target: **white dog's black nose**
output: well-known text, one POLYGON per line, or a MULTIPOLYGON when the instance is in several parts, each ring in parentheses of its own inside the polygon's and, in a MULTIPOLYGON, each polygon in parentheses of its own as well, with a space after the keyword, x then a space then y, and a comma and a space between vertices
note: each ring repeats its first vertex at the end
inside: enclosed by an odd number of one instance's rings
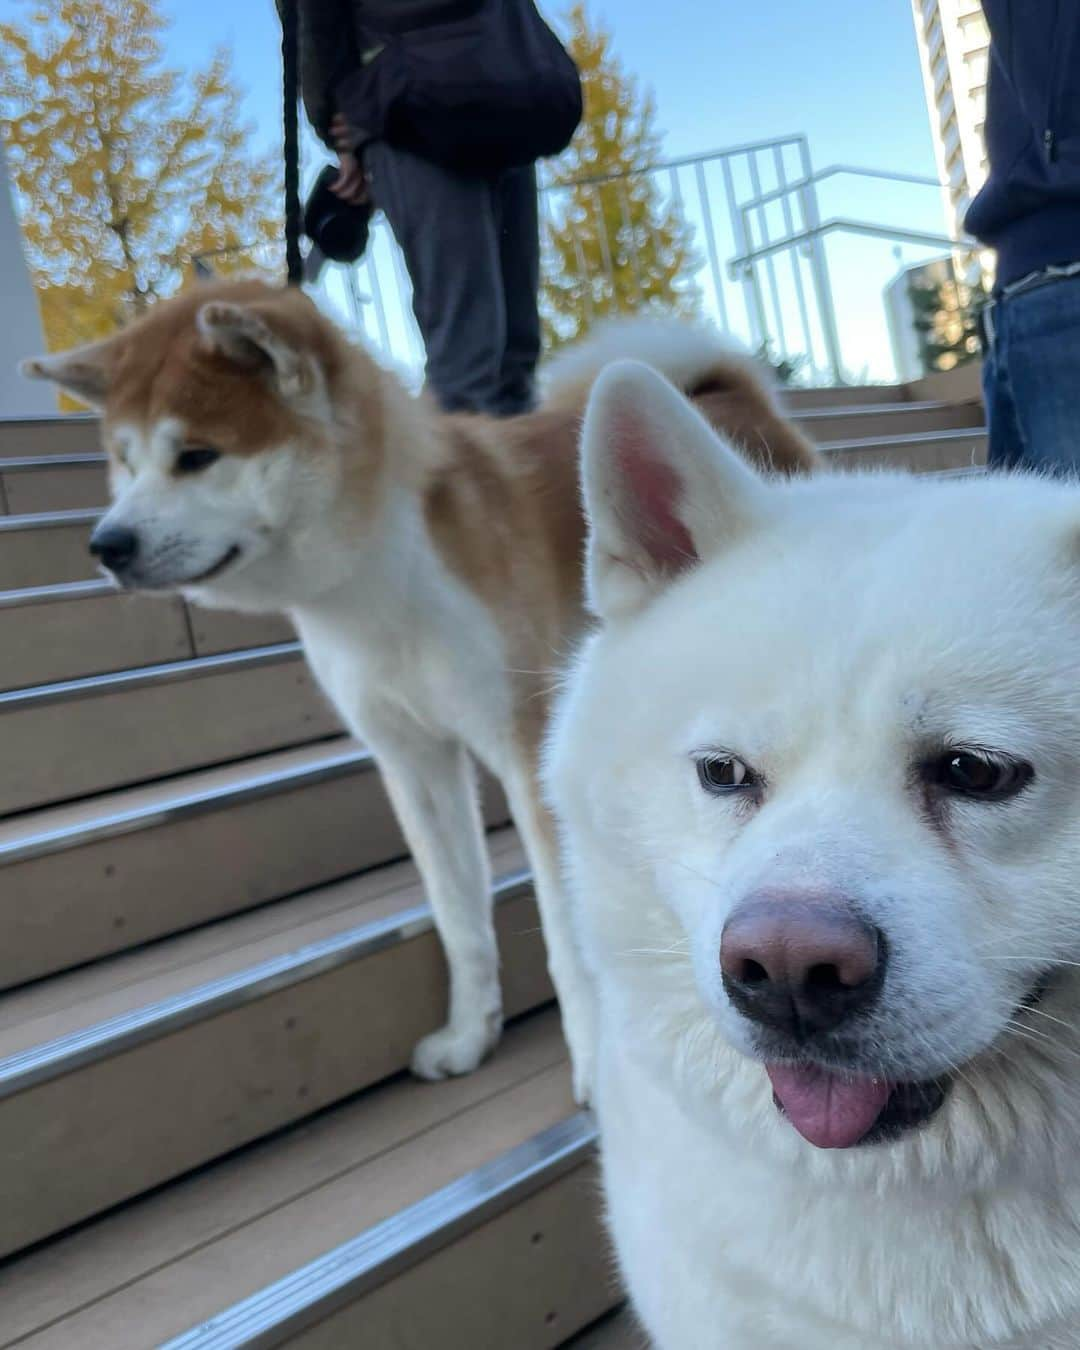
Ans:
POLYGON ((95 530, 89 542, 89 552, 111 571, 118 572, 130 566, 134 560, 138 551, 138 537, 134 531, 123 527, 112 526, 95 530))
POLYGON ((783 896, 774 893, 744 902, 730 917, 722 934, 720 960, 724 987, 735 1008, 749 1019, 802 1040, 816 1033, 831 1031, 854 1014, 868 1008, 881 993, 887 951, 881 934, 839 904, 825 899, 783 896))

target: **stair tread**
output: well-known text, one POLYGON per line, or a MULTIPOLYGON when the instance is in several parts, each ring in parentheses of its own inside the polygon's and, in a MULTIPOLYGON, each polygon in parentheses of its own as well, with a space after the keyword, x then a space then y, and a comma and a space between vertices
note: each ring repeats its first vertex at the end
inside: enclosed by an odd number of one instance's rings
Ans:
POLYGON ((892 402, 870 402, 838 406, 797 409, 791 415, 799 422, 837 421, 854 420, 865 415, 879 415, 900 420, 906 415, 940 411, 947 412, 961 408, 981 410, 981 404, 975 398, 955 401, 931 400, 892 402))
MULTIPOLYGON (((938 412, 948 415, 962 409, 973 411, 981 418, 983 406, 978 398, 952 400, 871 401, 834 405, 801 407, 796 405, 787 410, 796 423, 845 422, 868 416, 880 416, 888 420, 901 421, 914 415, 938 412)), ((74 454, 26 456, 0 456, 0 472, 29 472, 52 469, 102 467, 108 459, 101 451, 74 454)), ((52 516, 63 512, 12 513, 30 521, 39 516, 52 516)), ((86 514, 90 507, 81 511, 71 508, 74 515, 86 514)))
POLYGON ((926 443, 936 441, 959 441, 969 438, 983 440, 987 435, 987 428, 982 424, 972 426, 943 428, 935 430, 901 432, 891 435, 878 435, 818 442, 818 448, 825 453, 853 449, 888 448, 910 443, 926 443))
POLYGON ((629 1309, 625 1308, 564 1343, 560 1350, 649 1350, 645 1333, 629 1309))
MULTIPOLYGON (((876 415, 900 420, 907 416, 936 412, 949 413, 958 408, 974 408, 980 406, 977 399, 955 400, 877 401, 871 398, 867 402, 819 407, 791 407, 788 414, 797 422, 820 422, 852 420, 861 416, 876 415)), ((0 472, 34 472, 40 470, 71 468, 80 469, 105 466, 108 457, 100 450, 54 454, 0 456, 0 472)))
POLYGON ((64 452, 51 455, 47 454, 29 455, 16 454, 0 456, 0 472, 25 471, 30 472, 54 468, 79 468, 104 465, 108 459, 103 452, 94 450, 79 452, 64 452))
POLYGON ((51 528, 88 524, 97 520, 102 514, 101 508, 73 508, 60 510, 22 513, 0 516, 0 533, 24 529, 51 528))
POLYGON ((136 1350, 176 1334, 262 1288, 573 1112, 558 1015, 550 1009, 509 1028, 496 1056, 473 1075, 435 1085, 399 1078, 136 1201, 9 1264, 4 1273, 4 1334, 39 1350, 77 1344, 84 1350, 136 1350))
MULTIPOLYGON (((396 863, 222 920, 42 981, 0 996, 0 1073, 5 1059, 160 1002, 367 923, 372 923, 424 904, 424 891, 413 862, 396 863)), ((515 832, 508 828, 493 833, 489 845, 495 874, 520 871, 525 859, 515 832)))
POLYGON ((876 402, 891 402, 895 404, 903 404, 909 400, 910 389, 905 385, 786 385, 780 392, 785 403, 795 409, 812 408, 848 408, 856 394, 872 397, 876 402))
POLYGON ((42 415, 6 415, 0 419, 0 448, 6 454, 60 454, 100 449, 99 419, 94 413, 58 413, 42 415))
MULTIPOLYGON (((905 403, 857 405, 808 409, 794 412, 792 416, 797 423, 805 423, 818 435, 833 423, 840 432, 844 424, 865 416, 879 416, 902 423, 905 417, 934 410, 939 407, 942 412, 964 409, 978 415, 969 428, 950 425, 916 431, 885 432, 856 440, 859 444, 869 446, 879 441, 885 444, 895 443, 901 440, 960 435, 966 432, 985 434, 986 429, 981 417, 981 404, 974 400, 955 403, 905 403)), ((42 527, 86 524, 101 515, 100 507, 5 515, 0 515, 0 531, 42 527)), ((850 443, 845 437, 834 440, 817 440, 819 448, 826 451, 850 443)), ((0 473, 5 470, 0 460, 0 473)), ((54 583, 58 585, 76 583, 54 583)))
POLYGON ((17 850, 29 841, 76 832, 92 832, 119 818, 173 810, 181 803, 218 794, 243 791, 259 779, 286 774, 300 774, 363 751, 361 745, 349 736, 308 743, 296 748, 248 757, 215 768, 191 770, 147 785, 117 789, 56 806, 40 808, 0 819, 0 866, 4 861, 4 850, 17 850))
POLYGON ((27 688, 20 688, 0 692, 0 710, 68 701, 72 699, 165 684, 286 661, 294 661, 302 656, 301 643, 294 639, 208 655, 188 656, 179 659, 91 675, 73 677, 27 688))

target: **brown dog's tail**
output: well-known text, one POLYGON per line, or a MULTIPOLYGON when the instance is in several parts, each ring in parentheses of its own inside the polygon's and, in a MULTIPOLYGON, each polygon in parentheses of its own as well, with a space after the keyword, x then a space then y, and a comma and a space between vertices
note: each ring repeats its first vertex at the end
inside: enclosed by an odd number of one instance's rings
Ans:
POLYGON ((717 430, 761 467, 784 473, 813 471, 819 459, 811 444, 785 415, 779 403, 775 381, 769 368, 709 325, 669 317, 645 316, 609 320, 596 326, 583 341, 555 357, 545 368, 543 407, 557 412, 582 409, 595 379, 608 363, 631 358, 653 367, 690 397, 717 430))

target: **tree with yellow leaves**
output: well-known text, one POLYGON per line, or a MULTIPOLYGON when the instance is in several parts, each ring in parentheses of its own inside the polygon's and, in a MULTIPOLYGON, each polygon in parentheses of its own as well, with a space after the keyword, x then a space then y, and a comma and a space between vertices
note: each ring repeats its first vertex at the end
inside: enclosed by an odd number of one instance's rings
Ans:
POLYGON ((650 94, 641 92, 634 77, 625 72, 613 50, 611 33, 590 21, 583 3, 576 3, 567 15, 570 51, 581 73, 585 114, 574 138, 549 175, 553 216, 547 227, 545 273, 540 297, 546 343, 551 349, 579 338, 594 321, 609 315, 655 308, 681 314, 694 313, 700 301, 691 277, 696 266, 690 230, 676 201, 664 203, 657 183, 646 173, 659 159, 660 137, 655 128, 655 104, 650 94))
POLYGON ((227 49, 218 50, 203 70, 183 73, 163 67, 162 34, 168 24, 151 0, 35 0, 23 23, 0 24, 0 122, 19 203, 28 259, 39 291, 47 342, 56 349, 100 337, 179 284, 193 255, 213 252, 229 265, 228 249, 269 243, 279 235, 278 167, 273 156, 250 153, 227 49))

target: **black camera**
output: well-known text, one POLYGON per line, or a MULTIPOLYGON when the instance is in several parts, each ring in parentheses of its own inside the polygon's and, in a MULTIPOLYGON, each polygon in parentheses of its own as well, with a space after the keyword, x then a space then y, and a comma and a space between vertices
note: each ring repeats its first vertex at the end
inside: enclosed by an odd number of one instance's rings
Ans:
POLYGON ((303 225, 304 232, 323 256, 334 262, 353 263, 359 260, 366 250, 373 207, 370 203, 355 205, 345 202, 331 191, 331 185, 339 176, 338 167, 328 164, 319 175, 305 204, 303 225))

